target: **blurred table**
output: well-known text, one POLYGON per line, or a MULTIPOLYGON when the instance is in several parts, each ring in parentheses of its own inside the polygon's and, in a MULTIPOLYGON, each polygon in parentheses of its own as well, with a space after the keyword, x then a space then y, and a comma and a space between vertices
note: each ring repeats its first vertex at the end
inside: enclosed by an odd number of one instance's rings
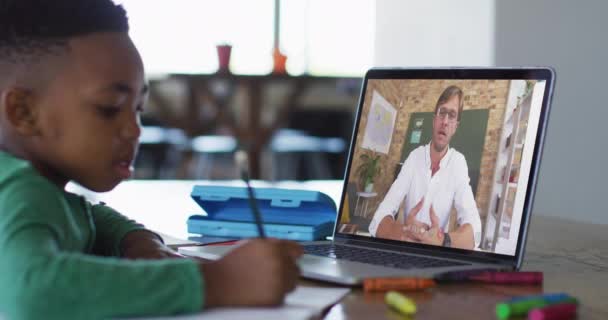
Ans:
MULTIPOLYGON (((595 225, 543 216, 533 216, 530 229, 523 270, 544 271, 544 286, 508 286, 465 284, 443 285, 433 289, 407 294, 417 302, 418 311, 414 319, 495 319, 495 304, 516 295, 565 292, 578 298, 581 303, 578 319, 608 319, 608 242, 608 225, 595 225)), ((150 228, 168 235, 168 241, 177 245, 187 238, 186 219, 190 215, 201 211, 189 195, 194 184, 244 185, 239 181, 155 181, 136 180, 123 183, 109 193, 84 193, 93 202, 102 200, 119 211, 145 224, 150 228)), ((355 289, 339 303, 328 310, 323 319, 405 319, 398 314, 388 309, 384 303, 382 294, 365 294, 359 289, 355 289)), ((253 186, 317 190, 326 193, 338 204, 341 195, 342 181, 326 181, 268 183, 259 181, 252 181, 253 186)), ((333 286, 320 282, 302 280, 302 284, 313 286, 333 286)), ((85 191, 71 184, 68 189, 80 192, 85 191)))
POLYGON ((151 81, 150 98, 158 108, 160 119, 169 126, 182 129, 191 137, 209 134, 217 134, 216 130, 227 130, 230 134, 235 136, 241 146, 248 151, 251 174, 252 178, 260 178, 260 158, 262 151, 276 130, 285 126, 291 111, 311 103, 317 107, 331 107, 332 103, 345 104, 354 110, 357 102, 361 80, 357 78, 275 75, 236 75, 228 73, 216 74, 173 74, 170 78, 186 84, 187 100, 184 112, 178 114, 157 87, 162 81, 151 81), (238 109, 236 105, 243 105, 238 109))

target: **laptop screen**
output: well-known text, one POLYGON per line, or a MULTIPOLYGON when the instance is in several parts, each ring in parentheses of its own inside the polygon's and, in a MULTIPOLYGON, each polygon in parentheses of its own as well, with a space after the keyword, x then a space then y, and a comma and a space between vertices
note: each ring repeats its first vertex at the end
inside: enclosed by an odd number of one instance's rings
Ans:
POLYGON ((549 80, 532 72, 510 73, 495 69, 491 71, 436 71, 424 70, 369 71, 364 83, 350 153, 342 205, 336 232, 341 235, 352 235, 495 253, 511 256, 515 255, 527 221, 525 214, 531 206, 534 183, 544 130, 543 100, 550 96, 549 80))

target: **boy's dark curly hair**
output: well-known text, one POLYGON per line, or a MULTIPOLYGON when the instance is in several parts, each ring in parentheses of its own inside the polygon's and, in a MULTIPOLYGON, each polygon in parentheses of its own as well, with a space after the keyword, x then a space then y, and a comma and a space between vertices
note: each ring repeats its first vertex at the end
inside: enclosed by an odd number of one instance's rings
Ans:
POLYGON ((122 6, 114 4, 111 0, 0 0, 0 62, 9 63, 21 63, 26 62, 65 46, 69 38, 100 32, 128 32, 128 22, 125 11, 122 6))

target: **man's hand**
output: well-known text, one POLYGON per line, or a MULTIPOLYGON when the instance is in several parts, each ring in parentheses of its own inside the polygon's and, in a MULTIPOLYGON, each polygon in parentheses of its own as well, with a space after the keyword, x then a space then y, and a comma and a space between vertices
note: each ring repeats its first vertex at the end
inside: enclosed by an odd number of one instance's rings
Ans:
POLYGON ((423 233, 413 234, 413 238, 417 241, 421 243, 432 245, 440 246, 443 244, 444 236, 443 231, 439 227, 439 219, 435 213, 435 212, 431 204, 430 211, 431 228, 428 231, 423 233))
POLYGON ((201 270, 205 285, 206 307, 223 306, 229 305, 234 306, 252 306, 277 305, 282 303, 286 294, 295 288, 300 273, 296 261, 303 252, 302 247, 295 242, 275 239, 254 239, 244 243, 219 260, 199 265, 201 270))
POLYGON ((376 234, 377 237, 403 241, 419 241, 414 237, 419 233, 425 232, 430 228, 427 224, 417 221, 416 217, 423 205, 424 199, 421 199, 415 207, 411 209, 406 218, 404 224, 398 222, 391 216, 387 216, 383 218, 378 227, 376 234))
POLYGON ((387 215, 381 221, 378 226, 376 233, 376 237, 380 238, 396 240, 404 240, 406 236, 404 228, 404 225, 394 220, 393 216, 387 215))
POLYGON ((424 233, 431 228, 425 223, 416 220, 417 215, 422 208, 424 201, 423 197, 411 211, 408 214, 405 220, 404 226, 405 224, 404 232, 406 233, 407 237, 411 238, 416 239, 418 234, 424 233))

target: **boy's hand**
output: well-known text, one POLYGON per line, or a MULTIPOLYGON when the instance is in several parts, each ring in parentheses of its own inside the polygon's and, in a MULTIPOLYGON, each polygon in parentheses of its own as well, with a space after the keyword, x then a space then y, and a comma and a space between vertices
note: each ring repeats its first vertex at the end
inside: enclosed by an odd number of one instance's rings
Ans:
POLYGON ((286 294, 295 288, 299 275, 299 269, 296 263, 297 258, 304 252, 296 242, 274 239, 255 239, 247 241, 232 251, 220 260, 200 265, 204 281, 206 302, 203 304, 207 307, 223 306, 227 305, 236 306, 277 305, 282 303, 286 294))

